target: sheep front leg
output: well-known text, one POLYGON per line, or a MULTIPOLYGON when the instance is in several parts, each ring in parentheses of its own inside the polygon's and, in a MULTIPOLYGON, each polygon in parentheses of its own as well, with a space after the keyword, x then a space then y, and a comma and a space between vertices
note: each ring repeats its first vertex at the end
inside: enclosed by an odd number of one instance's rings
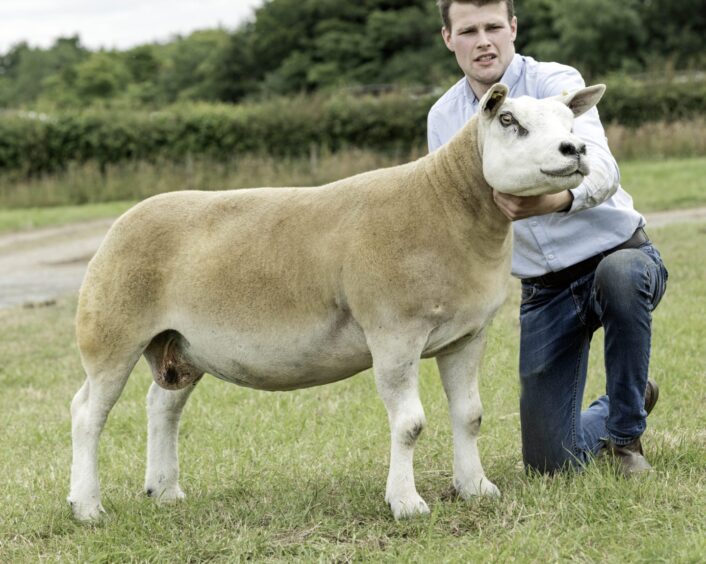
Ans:
POLYGON ((148 420, 147 465, 145 480, 145 490, 147 494, 161 502, 172 502, 186 497, 178 483, 179 474, 178 451, 178 433, 180 417, 185 404, 199 380, 180 390, 165 390, 154 382, 151 386, 147 396, 148 420))
POLYGON ((478 452, 477 443, 482 417, 482 408, 478 387, 478 370, 485 346, 485 335, 482 333, 458 349, 437 356, 437 363, 449 405, 454 445, 454 473, 453 484, 459 495, 465 499, 478 495, 498 496, 499 492, 496 486, 485 477, 478 452))
POLYGON ((418 376, 419 360, 424 339, 394 336, 374 340, 371 347, 377 390, 387 410, 391 434, 390 466, 386 487, 385 501, 389 504, 395 519, 410 517, 429 512, 429 508, 416 490, 413 467, 414 446, 425 424, 425 416, 418 392, 418 376))

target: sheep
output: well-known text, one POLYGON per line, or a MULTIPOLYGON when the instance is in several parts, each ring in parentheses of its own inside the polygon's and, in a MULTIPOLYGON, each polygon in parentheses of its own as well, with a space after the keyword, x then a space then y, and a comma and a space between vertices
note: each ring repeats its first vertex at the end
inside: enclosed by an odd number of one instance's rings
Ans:
POLYGON ((462 498, 500 493, 484 473, 476 446, 482 414, 477 375, 489 322, 504 300, 509 277, 512 237, 511 223, 494 205, 492 189, 517 194, 555 193, 578 185, 588 170, 579 150, 568 156, 559 147, 568 143, 584 146, 570 131, 573 119, 596 104, 606 88, 600 84, 552 99, 507 98, 507 87, 496 83, 482 98, 479 112, 446 146, 413 162, 361 174, 319 187, 172 192, 152 197, 135 206, 116 221, 89 265, 80 291, 76 317, 77 342, 87 378, 71 402, 73 453, 69 502, 77 520, 95 520, 102 514, 97 467, 99 435, 136 362, 144 354, 155 378, 148 392, 148 446, 145 492, 163 502, 185 498, 178 481, 177 438, 181 411, 204 372, 242 386, 263 390, 291 390, 338 381, 372 367, 378 392, 388 413, 392 445, 385 497, 395 519, 428 513, 428 507, 415 488, 412 451, 426 421, 417 386, 420 358, 435 357, 449 406, 454 443, 453 486, 462 498), (522 127, 507 127, 510 118, 522 127))

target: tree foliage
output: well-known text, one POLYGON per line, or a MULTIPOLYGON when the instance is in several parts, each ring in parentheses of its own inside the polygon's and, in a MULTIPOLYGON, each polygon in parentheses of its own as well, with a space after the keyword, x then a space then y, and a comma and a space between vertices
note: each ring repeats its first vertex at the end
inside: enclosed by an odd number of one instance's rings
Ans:
MULTIPOLYGON (((349 86, 392 84, 435 86, 448 83, 460 75, 455 61, 441 41, 439 17, 434 0, 363 0, 354 3, 335 0, 268 0, 256 12, 253 20, 234 30, 217 29, 200 31, 164 44, 145 44, 125 51, 88 51, 76 36, 59 39, 50 49, 37 49, 20 42, 0 57, 0 107, 56 109, 93 105, 119 107, 157 107, 180 100, 235 101, 349 86)), ((576 66, 589 80, 614 72, 635 72, 659 69, 703 69, 705 64, 706 11, 703 0, 519 0, 516 5, 519 22, 518 51, 541 60, 555 60, 576 66)))

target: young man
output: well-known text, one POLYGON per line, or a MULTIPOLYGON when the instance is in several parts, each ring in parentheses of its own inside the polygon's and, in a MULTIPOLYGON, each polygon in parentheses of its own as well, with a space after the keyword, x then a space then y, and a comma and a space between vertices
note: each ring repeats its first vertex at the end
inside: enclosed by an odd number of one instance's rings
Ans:
MULTIPOLYGON (((596 108, 575 120, 574 131, 585 141, 591 172, 578 188, 553 195, 522 197, 494 193, 496 204, 514 224, 513 274, 522 280, 520 367, 521 391, 520 406, 524 463, 527 468, 549 473, 567 466, 580 466, 604 450, 613 455, 625 476, 650 471, 639 440, 646 427, 646 417, 656 401, 659 389, 648 377, 651 331, 651 313, 665 292, 667 273, 659 254, 643 230, 645 219, 633 209, 632 199, 619 185, 619 169, 609 149, 596 108), (591 336, 601 325, 605 332, 606 393, 581 412, 591 336)), ((573 68, 555 63, 542 63, 514 53, 517 24, 512 0, 438 0, 443 23, 442 36, 465 76, 435 103, 428 115, 428 139, 430 152, 447 142, 477 110, 480 97, 497 81, 508 85, 512 97, 527 95, 541 99, 586 86, 580 74, 573 68)))

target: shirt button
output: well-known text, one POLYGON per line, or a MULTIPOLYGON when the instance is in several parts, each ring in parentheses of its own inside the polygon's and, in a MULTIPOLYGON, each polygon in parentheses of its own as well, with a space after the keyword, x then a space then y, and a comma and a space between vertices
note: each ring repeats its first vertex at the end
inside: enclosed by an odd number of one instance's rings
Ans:
POLYGON ((555 255, 554 254, 551 254, 547 255, 547 257, 549 260, 553 260, 555 257, 555 255))
POLYGON ((538 222, 534 220, 531 222, 531 226, 536 227, 538 224, 538 222))

